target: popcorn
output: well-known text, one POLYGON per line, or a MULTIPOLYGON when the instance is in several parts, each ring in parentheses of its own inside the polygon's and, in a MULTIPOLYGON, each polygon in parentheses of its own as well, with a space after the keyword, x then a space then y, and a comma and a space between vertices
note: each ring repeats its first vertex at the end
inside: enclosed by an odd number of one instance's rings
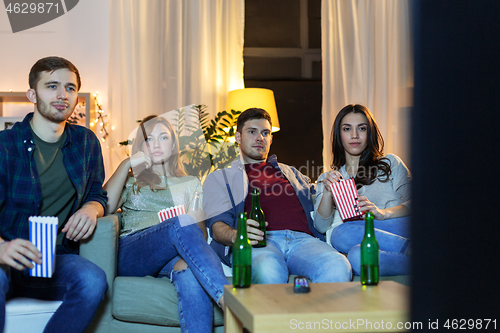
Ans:
POLYGON ((158 216, 160 221, 161 222, 179 215, 187 213, 185 211, 184 205, 179 205, 173 207, 161 210, 158 212, 158 216))
POLYGON ((360 202, 357 200, 358 195, 354 179, 350 178, 352 179, 345 180, 335 183, 331 185, 331 189, 336 203, 337 210, 339 210, 340 215, 343 221, 354 218, 364 215, 360 212, 356 212, 354 205, 356 205, 360 202))
POLYGON ((30 276, 47 278, 51 278, 55 269, 55 250, 57 237, 58 221, 58 217, 36 216, 29 217, 30 240, 38 249, 42 255, 42 264, 39 265, 33 262, 34 268, 30 270, 30 276))

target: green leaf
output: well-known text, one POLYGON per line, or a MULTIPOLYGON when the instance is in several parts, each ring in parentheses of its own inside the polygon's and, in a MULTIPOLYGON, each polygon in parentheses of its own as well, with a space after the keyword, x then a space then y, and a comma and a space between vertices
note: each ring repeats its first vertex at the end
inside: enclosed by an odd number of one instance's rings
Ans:
POLYGON ((133 144, 132 143, 132 141, 128 140, 123 141, 119 142, 120 147, 121 146, 125 146, 133 144))
POLYGON ((218 147, 218 142, 215 141, 211 141, 210 144, 211 146, 217 149, 218 147))
MULTIPOLYGON (((242 112, 233 110, 229 112, 225 111, 218 112, 215 116, 211 116, 207 111, 207 105, 197 105, 193 108, 185 109, 180 109, 175 120, 178 131, 179 138, 180 158, 188 174, 197 176, 202 182, 209 173, 216 169, 223 168, 233 161, 239 153, 238 145, 227 142, 229 136, 233 136, 235 131, 233 128, 235 126, 237 116, 242 112), (201 128, 192 124, 196 117, 199 121, 201 128), (188 130, 181 135, 183 129, 188 130), (229 128, 228 132, 223 130, 229 128)), ((123 147, 133 143, 129 140, 120 143, 123 147)))

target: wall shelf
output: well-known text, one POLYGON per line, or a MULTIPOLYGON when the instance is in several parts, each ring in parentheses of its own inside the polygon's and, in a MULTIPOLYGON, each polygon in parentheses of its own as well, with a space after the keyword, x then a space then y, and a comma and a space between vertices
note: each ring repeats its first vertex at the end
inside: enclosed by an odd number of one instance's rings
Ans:
MULTIPOLYGON (((3 123, 8 122, 19 121, 19 117, 22 117, 21 121, 27 113, 32 112, 32 107, 21 115, 17 114, 14 116, 9 115, 4 117, 4 113, 8 108, 9 105, 15 104, 19 104, 19 105, 28 103, 32 105, 28 99, 25 92, 0 92, 0 121, 3 123)), ((95 128, 91 128, 90 123, 91 119, 95 119, 95 106, 92 98, 93 96, 89 93, 78 92, 78 96, 79 100, 74 112, 81 112, 85 114, 85 126, 90 129, 95 130, 95 128)), ((2 123, 0 130, 6 129, 2 123)))

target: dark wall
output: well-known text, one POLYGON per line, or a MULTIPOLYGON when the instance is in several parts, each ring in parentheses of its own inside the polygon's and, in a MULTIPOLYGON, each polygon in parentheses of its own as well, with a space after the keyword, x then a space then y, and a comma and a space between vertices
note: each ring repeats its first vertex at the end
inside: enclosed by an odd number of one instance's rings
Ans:
POLYGON ((280 162, 294 166, 315 181, 321 173, 323 160, 322 155, 322 145, 323 135, 321 126, 322 86, 321 81, 311 81, 307 80, 297 81, 267 81, 245 80, 246 88, 266 88, 274 91, 281 129, 280 131, 273 133, 273 141, 270 154, 276 154, 280 162))
POLYGON ((496 328, 500 325, 499 309, 500 291, 497 281, 499 274, 500 219, 497 215, 500 183, 498 173, 500 106, 500 1, 494 0, 469 1, 439 0, 420 0, 414 2, 413 11, 414 18, 415 95, 412 129, 413 213, 412 320, 422 322, 427 332, 429 321, 439 320, 439 331, 448 331, 443 326, 448 319, 497 319, 496 328))
POLYGON ((285 47, 300 48, 300 0, 245 0, 245 47, 285 47))
MULTIPOLYGON (((321 172, 323 162, 322 155, 322 144, 323 138, 321 113, 322 101, 321 62, 312 63, 313 79, 304 79, 302 75, 304 63, 300 57, 286 56, 244 56, 244 66, 245 88, 267 88, 274 91, 279 118, 281 130, 273 134, 274 139, 271 148, 271 154, 276 154, 280 162, 295 166, 315 181, 321 172)), ((245 48, 293 48, 297 49, 301 47, 300 28, 300 0, 295 0, 245 0, 245 48)), ((307 28, 308 48, 321 48, 321 0, 308 0, 307 6, 308 18, 307 28)))

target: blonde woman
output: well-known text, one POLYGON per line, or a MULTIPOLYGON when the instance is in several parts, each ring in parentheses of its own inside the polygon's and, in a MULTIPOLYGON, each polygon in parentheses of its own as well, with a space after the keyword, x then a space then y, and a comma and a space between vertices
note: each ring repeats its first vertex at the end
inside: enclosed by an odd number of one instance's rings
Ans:
POLYGON ((193 217, 183 214, 160 223, 157 214, 161 209, 183 204, 187 211, 193 204, 192 200, 195 190, 201 193, 202 187, 197 177, 187 176, 179 160, 179 146, 176 134, 172 126, 166 119, 159 116, 148 116, 140 124, 132 149, 131 157, 122 162, 104 187, 108 192, 108 211, 113 212, 122 208, 122 226, 119 243, 118 266, 118 276, 169 276, 177 291, 179 308, 179 318, 182 332, 212 332, 213 320, 213 307, 210 297, 220 306, 223 306, 223 285, 227 283, 219 258, 206 242, 206 229, 204 221, 197 224, 193 217))

